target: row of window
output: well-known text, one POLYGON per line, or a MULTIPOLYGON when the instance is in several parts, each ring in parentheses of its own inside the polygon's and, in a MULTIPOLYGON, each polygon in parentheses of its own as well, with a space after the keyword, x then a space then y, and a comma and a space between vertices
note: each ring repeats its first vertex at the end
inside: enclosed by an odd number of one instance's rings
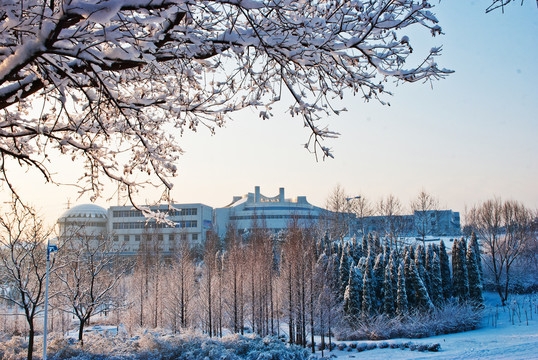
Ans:
MULTIPOLYGON (((157 212, 166 212, 170 216, 180 216, 197 215, 197 208, 192 208, 174 209, 166 211, 162 209, 157 208, 153 208, 150 210, 157 212)), ((145 217, 140 210, 114 210, 112 215, 116 218, 119 217, 145 217)))
MULTIPOLYGON (((152 229, 159 228, 157 229, 165 228, 169 228, 173 227, 164 223, 160 223, 150 222, 148 223, 141 221, 137 222, 117 222, 113 223, 113 229, 117 230, 122 229, 152 229)), ((174 228, 195 228, 198 226, 196 220, 186 220, 184 221, 176 221, 174 228)))
POLYGON ((319 215, 246 215, 244 216, 230 216, 230 220, 252 220, 257 219, 255 220, 276 219, 300 219, 317 220, 321 219, 319 215))
MULTIPOLYGON (((157 236, 149 235, 135 235, 114 235, 114 242, 128 242, 132 238, 135 242, 139 242, 143 239, 145 241, 156 241, 163 242, 165 238, 163 234, 157 234, 157 236)), ((188 241, 188 234, 183 233, 181 234, 168 234, 168 238, 169 242, 180 241, 188 241)), ((199 235, 198 233, 189 234, 192 241, 197 241, 199 235)))

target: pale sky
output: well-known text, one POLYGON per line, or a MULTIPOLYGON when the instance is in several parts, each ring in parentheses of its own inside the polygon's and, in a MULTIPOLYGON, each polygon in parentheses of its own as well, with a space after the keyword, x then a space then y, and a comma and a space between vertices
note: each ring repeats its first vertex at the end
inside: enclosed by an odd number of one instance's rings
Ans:
MULTIPOLYGON (((179 171, 172 194, 174 201, 181 203, 198 202, 220 208, 229 203, 233 196, 253 192, 255 185, 260 185, 262 194, 269 196, 278 195, 278 187, 286 187, 286 197, 306 196, 313 205, 323 206, 330 191, 339 183, 350 195, 361 195, 375 202, 382 196, 394 193, 405 206, 422 188, 439 198, 442 207, 461 212, 479 202, 496 196, 518 200, 534 209, 538 209, 538 51, 538 10, 535 1, 526 1, 523 6, 509 6, 504 14, 498 13, 484 14, 489 1, 442 1, 433 10, 439 20, 445 35, 433 38, 409 34, 416 55, 425 54, 424 49, 443 45, 443 54, 437 61, 443 67, 456 71, 446 79, 430 84, 408 84, 388 87, 395 95, 386 99, 392 106, 383 106, 375 102, 365 103, 361 98, 348 96, 343 103, 348 112, 324 120, 341 137, 325 142, 333 151, 335 158, 316 162, 316 158, 302 147, 309 135, 300 118, 293 118, 283 111, 289 104, 275 107, 273 119, 262 121, 255 110, 240 113, 213 137, 202 128, 196 133, 187 133, 179 140, 186 152, 178 163, 179 171)), ((23 196, 28 199, 52 222, 65 210, 69 198, 72 205, 90 202, 88 197, 77 199, 76 189, 43 184, 43 180, 34 174, 21 173, 16 180, 23 196)), ((96 204, 106 207, 117 204, 116 200, 99 199, 96 204)), ((157 192, 148 191, 141 198, 156 201, 157 192)), ((72 163, 57 171, 68 176, 72 163)))

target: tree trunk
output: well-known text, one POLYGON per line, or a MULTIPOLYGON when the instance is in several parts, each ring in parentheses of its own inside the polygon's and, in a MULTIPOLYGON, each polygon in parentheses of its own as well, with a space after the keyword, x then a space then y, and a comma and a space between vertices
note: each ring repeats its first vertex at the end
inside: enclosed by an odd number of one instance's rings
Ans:
POLYGON ((79 327, 78 340, 81 347, 83 347, 84 343, 83 342, 83 334, 84 328, 86 321, 83 319, 79 319, 79 327))
POLYGON ((27 356, 27 360, 32 360, 33 356, 34 338, 35 334, 35 330, 32 323, 30 323, 30 325, 28 337, 28 345, 27 356))

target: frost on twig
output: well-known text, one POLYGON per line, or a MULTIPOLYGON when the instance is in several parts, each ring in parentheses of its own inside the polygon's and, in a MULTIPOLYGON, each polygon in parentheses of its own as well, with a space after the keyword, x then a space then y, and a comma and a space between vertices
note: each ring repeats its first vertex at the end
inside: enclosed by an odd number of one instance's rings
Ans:
POLYGON ((425 81, 444 78, 450 71, 439 67, 433 59, 440 51, 435 47, 418 64, 406 64, 412 49, 406 29, 411 26, 422 28, 434 35, 442 33, 428 1, 316 1, 262 0, 240 1, 221 0, 192 2, 183 0, 63 0, 55 1, 33 0, 5 0, 0 6, 0 178, 7 183, 9 166, 22 166, 38 169, 47 181, 59 182, 54 174, 55 162, 47 156, 53 148, 74 160, 84 159, 85 167, 79 185, 81 192, 91 191, 96 198, 101 195, 105 179, 111 179, 127 189, 128 195, 146 185, 172 187, 172 179, 177 173, 176 163, 182 151, 178 138, 185 131, 205 127, 214 132, 234 112, 247 107, 259 108, 261 118, 270 118, 270 105, 281 99, 282 92, 290 93, 294 101, 288 112, 302 118, 311 135, 306 147, 325 156, 333 156, 322 140, 339 135, 319 123, 322 116, 340 113, 333 101, 351 93, 367 100, 383 100, 386 81, 406 82, 425 81))

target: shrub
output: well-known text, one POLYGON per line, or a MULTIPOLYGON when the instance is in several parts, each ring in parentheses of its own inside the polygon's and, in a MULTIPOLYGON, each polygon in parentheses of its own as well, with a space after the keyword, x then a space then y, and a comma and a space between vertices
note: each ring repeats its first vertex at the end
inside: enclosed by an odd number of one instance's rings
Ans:
POLYGON ((392 338, 422 338, 451 333, 466 331, 476 329, 482 317, 482 310, 472 306, 471 304, 460 304, 455 301, 450 301, 437 308, 430 312, 421 312, 417 311, 404 316, 389 317, 384 314, 363 318, 351 324, 349 328, 343 330, 337 334, 339 340, 384 340, 392 338))

